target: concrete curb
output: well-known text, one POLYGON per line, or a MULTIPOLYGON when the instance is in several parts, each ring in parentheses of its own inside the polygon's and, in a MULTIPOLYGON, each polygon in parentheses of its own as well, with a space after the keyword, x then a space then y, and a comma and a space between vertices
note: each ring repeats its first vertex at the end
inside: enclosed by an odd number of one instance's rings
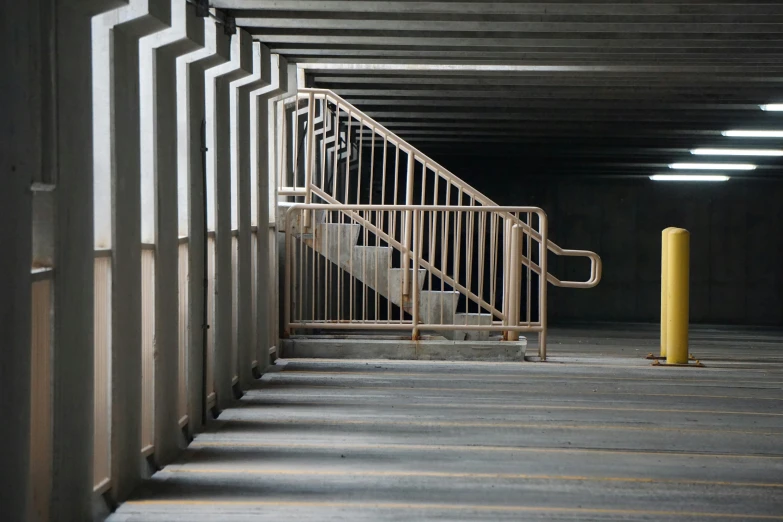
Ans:
POLYGON ((523 362, 527 342, 524 337, 515 342, 483 341, 473 341, 465 342, 446 340, 429 340, 415 341, 400 339, 333 339, 300 337, 283 340, 281 357, 288 358, 377 359, 412 360, 427 360, 523 362))

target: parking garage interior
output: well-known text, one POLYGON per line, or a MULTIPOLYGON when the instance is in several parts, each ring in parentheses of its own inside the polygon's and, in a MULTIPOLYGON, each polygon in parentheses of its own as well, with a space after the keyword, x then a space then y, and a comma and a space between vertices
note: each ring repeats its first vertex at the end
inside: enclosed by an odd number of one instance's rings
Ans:
MULTIPOLYGON (((37 0, 4 5, 3 28, 0 275, 0 519, 9 521, 330 520, 783 520, 783 355, 783 37, 783 3, 769 0, 520 1, 302 0, 37 0), (499 206, 539 207, 547 215, 549 241, 601 256, 600 282, 585 290, 548 285, 542 320, 521 336, 528 347, 513 361, 450 354, 412 358, 379 346, 380 332, 353 330, 351 353, 336 346, 327 356, 286 352, 285 213, 293 203, 307 208, 309 195, 282 186, 286 168, 299 168, 292 143, 310 148, 305 133, 315 133, 313 104, 324 92, 341 101, 423 159, 499 206), (661 339, 662 317, 662 230, 674 226, 690 232, 686 365, 666 365, 661 339)), ((558 282, 587 279, 586 260, 543 253, 558 282)), ((315 147, 326 147, 326 111, 315 147)), ((397 334, 416 345, 416 316, 412 328, 397 334)), ((335 142, 342 126, 337 109, 335 142)))

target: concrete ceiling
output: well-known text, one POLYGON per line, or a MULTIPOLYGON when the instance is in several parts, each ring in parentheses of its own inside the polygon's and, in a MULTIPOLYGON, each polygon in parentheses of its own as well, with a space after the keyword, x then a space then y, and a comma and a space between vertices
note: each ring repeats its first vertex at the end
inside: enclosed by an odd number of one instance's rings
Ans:
POLYGON ((229 11, 243 27, 276 52, 307 67, 308 82, 338 92, 385 125, 451 167, 501 155, 509 165, 518 165, 520 173, 543 174, 639 176, 668 171, 668 163, 687 161, 734 161, 758 163, 760 169, 742 176, 783 176, 781 158, 711 158, 690 156, 693 147, 783 148, 783 140, 725 138, 720 132, 729 129, 783 129, 783 114, 760 111, 759 104, 783 102, 783 1, 704 0, 564 1, 449 2, 445 1, 214 0, 213 6, 229 11))

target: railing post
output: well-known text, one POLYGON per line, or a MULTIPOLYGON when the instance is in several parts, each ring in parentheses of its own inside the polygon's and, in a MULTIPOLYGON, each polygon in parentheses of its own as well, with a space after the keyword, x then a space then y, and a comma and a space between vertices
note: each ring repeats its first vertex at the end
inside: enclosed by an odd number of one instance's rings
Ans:
POLYGON ((419 229, 419 210, 414 210, 412 213, 413 233, 413 262, 412 285, 413 286, 412 297, 413 304, 412 311, 412 340, 419 340, 419 304, 418 279, 419 252, 418 249, 418 239, 421 232, 419 229))
MULTIPOLYGON (((311 191, 312 177, 312 173, 314 162, 314 130, 313 126, 314 122, 314 95, 311 91, 308 96, 308 115, 306 131, 307 133, 306 139, 307 149, 305 161, 305 178, 304 183, 305 187, 305 204, 310 204, 312 196, 311 191)), ((311 217, 309 212, 306 212, 304 218, 304 228, 309 229, 311 225, 311 217)))
POLYGON ((288 338, 290 333, 290 320, 291 298, 292 285, 291 278, 291 261, 293 258, 292 251, 291 228, 291 220, 294 212, 289 209, 285 214, 284 225, 285 242, 284 269, 284 291, 283 314, 283 338, 288 338))
POLYGON ((277 132, 279 161, 278 182, 278 189, 283 189, 287 188, 289 183, 287 171, 288 169, 288 129, 285 105, 282 100, 277 103, 277 132))
POLYGON ((502 309, 505 315, 504 324, 507 326, 510 322, 508 314, 509 308, 510 275, 510 264, 509 259, 511 244, 511 231, 512 223, 511 219, 503 219, 503 257, 502 261, 503 275, 503 284, 502 309))
POLYGON ((543 211, 539 211, 539 231, 541 238, 539 246, 539 264, 541 272, 539 279, 539 314, 541 329, 539 333, 539 357, 542 362, 546 360, 547 350, 547 307, 548 263, 548 227, 547 216, 543 211))
MULTIPOLYGON (((403 233, 403 244, 405 248, 403 255, 403 296, 410 296, 411 289, 410 286, 410 257, 412 222, 412 212, 409 210, 405 212, 405 223, 403 233)), ((408 155, 406 189, 406 200, 405 205, 413 205, 415 155, 412 150, 408 150, 408 155)))
MULTIPOLYGON (((521 295, 521 265, 522 229, 518 224, 511 227, 509 254, 508 252, 509 264, 507 302, 508 306, 507 311, 507 326, 516 328, 519 324, 521 295)), ((519 332, 516 330, 508 329, 506 338, 510 341, 519 341, 519 332)))

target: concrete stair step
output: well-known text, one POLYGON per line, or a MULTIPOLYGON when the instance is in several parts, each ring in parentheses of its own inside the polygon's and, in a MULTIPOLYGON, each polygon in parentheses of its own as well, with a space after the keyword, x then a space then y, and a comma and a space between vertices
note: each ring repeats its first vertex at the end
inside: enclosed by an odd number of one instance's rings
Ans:
MULTIPOLYGON (((402 292, 404 272, 405 269, 401 268, 393 268, 388 271, 388 292, 386 296, 393 304, 400 306, 405 306, 407 311, 408 309, 410 299, 406 299, 406 304, 403 303, 402 292)), ((419 292, 423 288, 426 271, 425 269, 419 269, 419 274, 418 278, 419 286, 419 292)), ((412 269, 408 269, 411 274, 409 279, 412 285, 412 269)))
POLYGON ((361 225, 352 223, 345 224, 337 223, 319 223, 316 228, 314 243, 314 248, 328 259, 342 267, 349 266, 358 238, 361 229, 361 225))
MULTIPOLYGON (((488 326, 492 324, 493 316, 488 313, 456 313, 454 316, 454 324, 459 325, 477 325, 488 326)), ((490 338, 490 332, 486 331, 456 331, 455 340, 486 341, 490 338)))
POLYGON ((374 246, 354 246, 353 251, 353 264, 347 263, 343 267, 359 281, 365 284, 382 295, 387 296, 389 288, 389 269, 392 251, 390 247, 374 246))

